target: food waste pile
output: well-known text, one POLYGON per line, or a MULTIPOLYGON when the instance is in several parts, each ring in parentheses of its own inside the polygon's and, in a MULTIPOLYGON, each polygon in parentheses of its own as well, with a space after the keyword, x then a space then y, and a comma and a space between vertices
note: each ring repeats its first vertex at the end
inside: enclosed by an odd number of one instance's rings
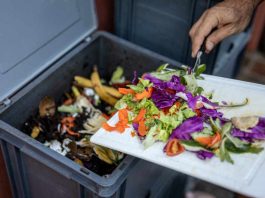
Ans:
POLYGON ((116 88, 123 87, 130 82, 125 80, 123 74, 123 70, 121 67, 117 67, 108 83, 101 79, 96 66, 94 66, 90 79, 80 76, 75 76, 71 90, 63 95, 60 101, 56 102, 52 97, 48 96, 44 97, 40 102, 38 112, 27 119, 27 121, 23 124, 22 131, 42 143, 47 147, 74 161, 80 165, 102 176, 110 174, 124 157, 124 154, 116 151, 93 144, 90 141, 90 137, 101 127, 102 123, 106 122, 111 115, 115 113, 114 105, 122 96, 116 88))
POLYGON ((119 92, 124 96, 114 105, 118 111, 118 119, 116 123, 103 123, 102 127, 108 132, 114 132, 123 133, 128 128, 133 127, 134 133, 140 140, 146 150, 158 142, 162 142, 165 144, 163 151, 168 157, 176 156, 186 151, 195 155, 202 160, 208 160, 214 157, 218 157, 222 162, 235 163, 232 156, 236 154, 241 154, 245 153, 258 154, 264 150, 263 146, 265 138, 265 117, 261 117, 257 115, 252 115, 244 117, 240 116, 229 118, 224 115, 223 110, 226 109, 234 110, 247 105, 249 100, 242 95, 243 101, 238 103, 231 101, 217 101, 213 99, 214 92, 206 92, 203 88, 199 86, 199 80, 205 79, 201 75, 206 69, 206 65, 204 64, 198 66, 195 71, 189 67, 183 66, 177 69, 169 68, 167 63, 160 66, 157 70, 145 74, 138 78, 134 78, 131 84, 124 88, 119 88, 119 92))

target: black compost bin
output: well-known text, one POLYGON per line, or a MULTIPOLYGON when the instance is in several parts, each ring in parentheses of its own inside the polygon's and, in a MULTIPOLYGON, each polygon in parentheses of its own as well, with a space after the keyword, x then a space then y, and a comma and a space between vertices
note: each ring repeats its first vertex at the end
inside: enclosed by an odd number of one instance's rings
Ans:
POLYGON ((15 197, 64 197, 91 197, 95 196, 108 197, 122 197, 125 189, 125 181, 128 175, 129 171, 135 163, 136 159, 128 155, 108 177, 101 177, 77 164, 69 159, 46 147, 34 139, 19 130, 28 117, 36 112, 39 102, 43 97, 48 95, 54 97, 56 101, 62 96, 65 90, 69 89, 74 75, 90 76, 94 64, 98 66, 99 71, 102 77, 109 76, 114 70, 119 65, 124 67, 126 77, 130 79, 135 69, 140 74, 147 71, 153 70, 163 63, 168 62, 173 67, 180 64, 150 51, 137 46, 112 35, 108 33, 98 32, 92 36, 91 40, 82 42, 50 67, 35 78, 15 94, 12 98, 12 103, 4 108, 0 116, 0 142, 12 187, 13 193, 15 197))

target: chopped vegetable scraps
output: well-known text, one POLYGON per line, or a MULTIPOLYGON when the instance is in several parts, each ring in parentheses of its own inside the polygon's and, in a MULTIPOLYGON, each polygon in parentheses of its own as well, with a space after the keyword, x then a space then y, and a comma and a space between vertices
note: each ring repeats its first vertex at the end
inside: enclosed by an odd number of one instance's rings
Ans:
POLYGON ((107 122, 103 123, 102 127, 106 130, 112 132, 110 131, 114 131, 114 130, 119 132, 122 133, 124 132, 126 128, 129 128, 128 123, 128 111, 126 109, 122 109, 118 111, 119 121, 119 122, 114 125, 116 126, 110 126, 107 122))
POLYGON ((139 113, 134 119, 133 122, 135 123, 139 123, 143 118, 144 120, 144 117, 146 113, 146 109, 142 108, 139 113))
POLYGON ((138 100, 140 100, 144 98, 150 98, 153 90, 153 88, 147 88, 147 90, 144 90, 144 91, 140 93, 136 93, 135 95, 135 99, 138 100))
MULTIPOLYGON (((184 66, 179 69, 169 69, 168 64, 164 64, 155 71, 150 73, 146 73, 136 80, 134 72, 134 83, 127 85, 128 88, 118 89, 124 96, 116 103, 115 108, 119 110, 128 109, 131 118, 129 122, 132 126, 145 148, 147 148, 160 141, 165 143, 164 152, 169 156, 175 156, 185 151, 194 153, 198 158, 203 160, 210 159, 214 156, 219 157, 221 161, 226 161, 230 163, 234 163, 230 153, 259 153, 264 149, 257 144, 260 140, 265 140, 265 118, 255 116, 246 118, 235 118, 229 119, 224 117, 223 113, 218 110, 222 108, 232 108, 247 105, 247 102, 239 104, 223 101, 219 103, 218 101, 212 101, 212 93, 205 93, 202 87, 198 87, 197 79, 204 79, 199 75, 206 69, 204 65, 200 65, 197 70, 193 72, 189 67, 184 66)), ((105 124, 102 126, 108 131, 119 131, 116 126, 112 127, 105 124)), ((123 121, 122 117, 117 124, 123 121)))
POLYGON ((135 94, 135 93, 132 89, 124 88, 120 88, 118 89, 119 93, 126 95, 124 94, 135 94))
POLYGON ((175 156, 183 152, 184 152, 184 148, 179 142, 177 139, 171 139, 171 141, 170 139, 165 147, 165 151, 168 156, 175 156))

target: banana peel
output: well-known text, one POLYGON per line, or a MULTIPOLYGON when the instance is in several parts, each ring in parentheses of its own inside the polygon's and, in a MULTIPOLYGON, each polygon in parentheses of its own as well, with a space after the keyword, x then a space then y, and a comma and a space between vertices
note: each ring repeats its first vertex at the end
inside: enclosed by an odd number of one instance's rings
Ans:
POLYGON ((110 95, 117 98, 121 98, 123 96, 121 93, 120 94, 118 90, 114 88, 109 86, 104 86, 103 84, 103 89, 110 95))
POLYGON ((90 82, 92 81, 84 77, 79 76, 75 76, 74 79, 78 86, 88 88, 92 88, 93 86, 92 82, 90 82))
POLYGON ((72 87, 72 91, 75 97, 76 98, 77 98, 81 95, 77 87, 73 86, 72 87))
MULTIPOLYGON (((79 76, 75 76, 74 78, 77 85, 81 87, 90 88, 94 88, 96 85, 92 82, 93 81, 84 77, 79 76)), ((105 92, 110 95, 116 98, 121 98, 122 96, 123 95, 119 93, 118 90, 112 87, 104 85, 101 84, 101 81, 100 83, 105 92)), ((98 79, 96 82, 99 83, 98 79)))
POLYGON ((115 162, 118 161, 117 158, 117 154, 112 150, 108 148, 105 148, 105 150, 108 156, 111 160, 115 162))
POLYGON ((113 164, 113 162, 108 156, 104 149, 98 146, 95 146, 93 149, 96 154, 98 157, 100 159, 105 162, 109 164, 113 164))
POLYGON ((108 94, 104 88, 103 87, 101 83, 98 71, 96 66, 95 65, 94 70, 91 75, 91 79, 92 83, 94 86, 94 88, 96 92, 102 100, 111 105, 112 106, 114 106, 116 104, 117 100, 116 98, 108 94))
POLYGON ((116 164, 120 159, 121 161, 120 155, 119 157, 119 152, 112 150, 108 148, 103 147, 95 145, 94 145, 93 149, 96 154, 97 154, 98 158, 109 164, 116 164))
MULTIPOLYGON (((74 78, 77 86, 83 87, 86 88, 92 88, 94 87, 91 80, 88 79, 84 77, 79 76, 75 76, 74 78)), ((102 85, 102 86, 106 92, 112 96, 117 97, 115 98, 120 98, 122 97, 122 93, 121 95, 118 90, 112 87, 104 85, 102 85)))

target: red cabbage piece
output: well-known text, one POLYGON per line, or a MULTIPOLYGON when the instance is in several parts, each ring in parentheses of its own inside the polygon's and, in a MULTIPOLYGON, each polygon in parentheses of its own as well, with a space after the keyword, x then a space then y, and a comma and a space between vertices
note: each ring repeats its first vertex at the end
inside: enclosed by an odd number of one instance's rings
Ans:
POLYGON ((209 104, 211 106, 216 108, 220 106, 216 103, 211 102, 209 99, 203 96, 200 96, 200 97, 202 101, 203 102, 209 104))
POLYGON ((155 77, 150 74, 145 74, 143 78, 147 80, 149 80, 153 83, 153 87, 156 88, 164 90, 165 89, 170 89, 176 91, 176 92, 185 91, 185 87, 182 83, 181 85, 180 78, 178 76, 174 75, 172 77, 170 81, 164 81, 159 79, 155 77))
POLYGON ((133 85, 137 85, 138 81, 139 81, 137 76, 137 72, 135 70, 133 73, 134 76, 132 82, 133 85))
POLYGON ((147 74, 145 76, 144 74, 144 79, 146 79, 151 80, 149 81, 153 83, 153 90, 152 95, 151 97, 156 106, 160 109, 168 108, 172 106, 176 101, 179 98, 176 95, 177 92, 181 92, 185 91, 185 86, 181 84, 180 79, 178 76, 173 75, 170 81, 164 81, 152 76, 153 75, 147 74))
POLYGON ((172 131, 172 134, 170 135, 170 139, 177 138, 175 139, 186 140, 190 140, 192 139, 190 134, 194 132, 198 132, 203 130, 203 118, 195 116, 184 121, 182 124, 172 131))
POLYGON ((169 107, 173 106, 173 105, 176 101, 178 98, 175 94, 169 93, 165 91, 160 89, 154 88, 152 93, 151 97, 155 105, 160 109, 168 108, 169 107))
POLYGON ((254 127, 248 130, 251 130, 248 132, 241 131, 240 129, 234 128, 233 127, 232 134, 233 136, 249 142, 254 142, 254 140, 265 140, 265 118, 260 117, 259 120, 258 124, 254 127))
POLYGON ((211 102, 210 100, 203 96, 193 96, 192 93, 188 92, 186 92, 187 99, 188 105, 188 106, 194 110, 200 108, 204 108, 202 107, 209 109, 210 106, 210 109, 216 109, 218 108, 218 104, 211 102), (209 107, 206 107, 205 105, 201 107, 199 107, 196 105, 200 102, 201 102, 205 103, 209 105, 209 107))
POLYGON ((188 92, 186 94, 187 98, 187 102, 189 107, 194 110, 196 109, 196 104, 199 99, 199 96, 193 96, 192 93, 188 92))
POLYGON ((146 80, 148 80, 153 83, 154 86, 160 86, 158 85, 163 84, 164 81, 161 80, 155 77, 148 73, 149 74, 146 74, 142 77, 146 80))
POLYGON ((197 154, 196 155, 199 159, 204 160, 208 159, 206 158, 211 159, 214 155, 214 153, 202 150, 198 151, 193 152, 197 154))
POLYGON ((138 136, 140 140, 144 140, 146 138, 141 136, 140 135, 138 129, 139 128, 139 124, 136 123, 132 123, 132 125, 138 136))
POLYGON ((222 116, 223 118, 223 113, 219 112, 215 109, 207 109, 203 107, 203 108, 200 109, 200 111, 203 117, 208 118, 210 117, 214 118, 218 118, 222 120, 223 119, 222 116))
POLYGON ((135 123, 132 123, 132 125, 134 129, 134 130, 138 132, 138 130, 139 124, 135 123))
POLYGON ((177 76, 173 75, 170 81, 169 82, 165 82, 165 84, 166 88, 174 90, 177 92, 184 92, 186 88, 185 87, 182 83, 181 85, 180 78, 177 76))

